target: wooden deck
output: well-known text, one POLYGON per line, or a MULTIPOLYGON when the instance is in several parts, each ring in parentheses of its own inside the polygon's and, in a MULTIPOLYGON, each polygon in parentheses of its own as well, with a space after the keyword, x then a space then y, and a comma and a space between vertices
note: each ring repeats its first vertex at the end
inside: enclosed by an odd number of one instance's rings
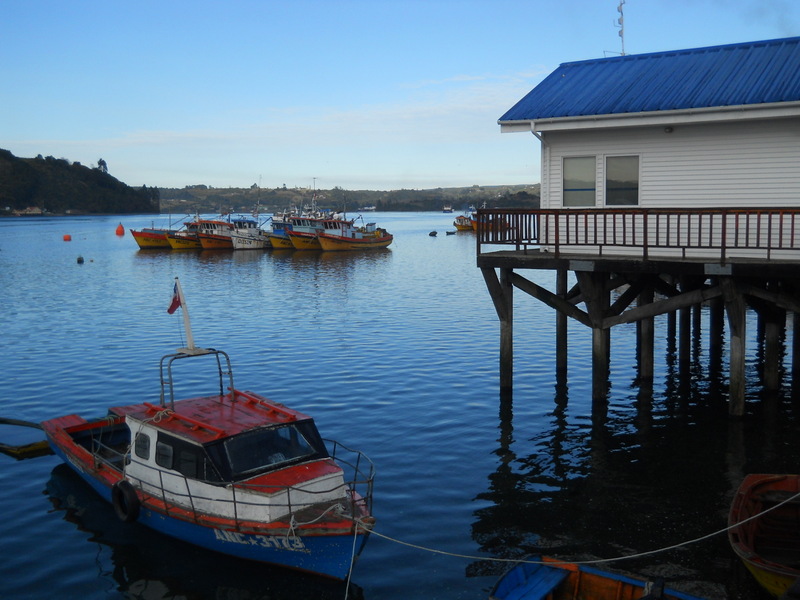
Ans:
MULTIPOLYGON (((513 289, 521 290, 556 310, 557 336, 557 370, 566 370, 567 319, 571 319, 593 329, 593 394, 597 399, 607 394, 610 353, 610 330, 614 325, 636 321, 639 325, 639 380, 653 380, 653 316, 664 314, 680 315, 681 348, 687 347, 691 326, 688 313, 705 303, 712 304, 712 326, 721 331, 723 306, 728 322, 729 390, 731 415, 744 413, 746 308, 754 309, 761 320, 766 350, 764 384, 770 390, 780 386, 779 375, 781 331, 786 325, 786 311, 794 312, 794 349, 798 349, 800 301, 800 209, 701 209, 695 210, 633 209, 548 210, 482 209, 478 211, 477 265, 482 271, 500 321, 500 389, 512 389, 513 353, 513 289), (557 275, 556 290, 548 290, 521 275, 518 270, 554 270, 557 275), (572 272, 577 283, 567 290, 567 272, 572 272)), ((793 382, 800 382, 799 352, 793 352, 793 382)))

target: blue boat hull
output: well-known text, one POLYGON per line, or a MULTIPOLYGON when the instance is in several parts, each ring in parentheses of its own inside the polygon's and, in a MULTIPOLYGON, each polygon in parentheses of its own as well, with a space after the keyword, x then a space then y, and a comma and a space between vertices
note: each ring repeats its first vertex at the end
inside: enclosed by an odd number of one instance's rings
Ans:
MULTIPOLYGON (((368 536, 363 533, 343 535, 307 535, 298 536, 276 535, 257 535, 208 527, 168 516, 143 506, 136 521, 158 532, 209 550, 244 559, 256 561, 304 571, 340 580, 347 579, 352 565, 365 546, 368 536)), ((71 467, 107 502, 112 503, 112 489, 75 463, 56 444, 50 444, 55 453, 71 467)))

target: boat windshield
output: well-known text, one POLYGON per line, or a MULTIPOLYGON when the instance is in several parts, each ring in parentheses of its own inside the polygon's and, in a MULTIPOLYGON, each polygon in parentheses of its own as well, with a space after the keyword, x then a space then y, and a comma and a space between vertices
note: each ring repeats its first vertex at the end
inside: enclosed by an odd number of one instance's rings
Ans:
POLYGON ((273 428, 264 428, 249 431, 228 439, 223 444, 233 480, 249 477, 265 471, 281 468, 290 464, 313 458, 322 458, 328 455, 324 445, 312 423, 308 422, 301 422, 273 428))

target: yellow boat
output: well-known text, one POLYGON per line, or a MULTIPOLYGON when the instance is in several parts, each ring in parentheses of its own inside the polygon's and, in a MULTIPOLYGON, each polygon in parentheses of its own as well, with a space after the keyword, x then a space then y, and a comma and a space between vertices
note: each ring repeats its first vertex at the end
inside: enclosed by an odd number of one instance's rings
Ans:
POLYGON ((729 515, 729 540, 732 548, 761 586, 774 597, 781 597, 800 576, 800 474, 750 474, 744 478, 733 500, 729 515))
POLYGON ((287 233, 294 249, 299 250, 320 250, 322 249, 318 239, 318 234, 314 232, 306 232, 302 231, 288 230, 287 233))
POLYGON ((167 238, 167 234, 174 231, 168 229, 148 228, 144 228, 140 230, 129 230, 140 249, 147 249, 170 248, 167 238))
POLYGON ((280 233, 273 232, 269 234, 269 240, 273 248, 278 249, 294 249, 292 242, 288 235, 284 232, 280 233))

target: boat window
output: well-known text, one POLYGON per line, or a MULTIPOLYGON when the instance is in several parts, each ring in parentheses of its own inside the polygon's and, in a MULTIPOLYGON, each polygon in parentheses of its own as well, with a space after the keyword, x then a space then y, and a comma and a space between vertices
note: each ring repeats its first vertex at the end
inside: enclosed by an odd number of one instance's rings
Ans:
POLYGON ((287 425, 275 428, 265 428, 249 431, 226 440, 224 445, 233 478, 237 479, 244 475, 252 475, 259 472, 285 466, 303 460, 327 455, 324 445, 319 438, 315 428, 309 422, 302 432, 298 424, 287 425))
POLYGON ((136 456, 145 460, 149 460, 150 456, 150 439, 149 435, 142 433, 137 433, 135 439, 135 443, 134 448, 136 456))
POLYGON ((160 466, 167 469, 173 469, 173 447, 169 444, 159 441, 156 443, 156 463, 160 466))
POLYGON ((207 454, 204 447, 165 435, 160 434, 156 447, 156 463, 163 468, 174 470, 189 478, 212 483, 222 482, 219 472, 207 454))

